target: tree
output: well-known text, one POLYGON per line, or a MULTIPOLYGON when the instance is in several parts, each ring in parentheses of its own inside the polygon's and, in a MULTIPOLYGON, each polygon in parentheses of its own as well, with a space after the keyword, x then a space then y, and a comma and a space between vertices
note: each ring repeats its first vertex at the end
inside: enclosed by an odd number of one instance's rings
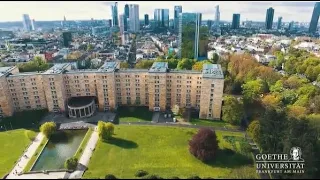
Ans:
POLYGON ((154 62, 155 61, 147 60, 143 60, 139 61, 137 64, 136 62, 135 68, 138 69, 147 69, 151 68, 154 62))
POLYGON ((307 79, 303 79, 295 75, 292 75, 294 76, 290 76, 286 81, 285 80, 283 84, 285 88, 293 89, 297 89, 301 87, 304 84, 308 83, 308 80, 307 79))
POLYGON ((218 142, 217 137, 215 132, 209 128, 202 128, 198 130, 197 134, 195 134, 189 142, 189 149, 190 153, 200 160, 204 162, 214 159, 218 149, 218 142))
POLYGON ((31 141, 33 141, 35 138, 34 132, 30 130, 25 130, 25 136, 31 141))
POLYGON ((306 108, 302 106, 293 105, 289 105, 287 108, 287 113, 289 117, 299 118, 307 114, 307 108, 306 108))
POLYGON ((43 124, 40 126, 40 132, 41 132, 48 138, 56 131, 56 127, 57 128, 55 123, 53 122, 47 122, 43 124))
POLYGON ((177 69, 183 70, 184 69, 191 70, 192 68, 192 67, 196 61, 192 59, 188 59, 184 58, 183 59, 179 61, 177 65, 177 69))
POLYGON ((204 63, 205 64, 212 64, 210 61, 206 60, 202 61, 199 61, 197 62, 192 66, 192 70, 195 70, 202 71, 204 63))
POLYGON ((251 122, 248 127, 246 131, 247 131, 248 135, 252 138, 254 142, 258 142, 258 141, 260 137, 260 122, 257 120, 255 120, 251 122))
POLYGON ((106 123, 102 121, 99 121, 98 124, 98 133, 99 137, 103 140, 107 140, 111 138, 114 133, 114 125, 112 123, 108 122, 106 123))
POLYGON ((274 95, 267 95, 262 98, 262 102, 264 106, 269 106, 275 108, 277 108, 281 106, 281 100, 278 96, 274 95))
POLYGON ((36 56, 33 60, 26 63, 20 64, 18 66, 20 72, 29 72, 40 71, 44 71, 50 68, 49 64, 45 62, 46 61, 41 58, 42 57, 36 56))
POLYGON ((315 96, 314 98, 310 99, 310 104, 309 102, 310 110, 311 108, 314 113, 320 113, 320 95, 315 96))
POLYGON ((242 119, 244 114, 244 109, 242 101, 238 101, 237 98, 236 98, 232 96, 226 96, 224 99, 224 104, 222 108, 222 114, 223 112, 222 119, 234 125, 240 125, 242 119))
POLYGON ((91 44, 88 44, 87 47, 87 49, 85 50, 90 51, 94 49, 94 46, 91 44))
POLYGON ((253 102, 253 100, 255 100, 259 98, 259 97, 263 92, 263 84, 262 80, 258 79, 258 80, 249 81, 246 83, 242 85, 243 92, 244 98, 246 101, 247 102, 253 102))
POLYGON ((129 63, 125 62, 121 62, 120 64, 120 68, 125 68, 125 69, 129 68, 129 63))
POLYGON ((64 162, 64 167, 69 170, 75 170, 78 164, 78 159, 73 157, 68 159, 67 159, 65 163, 64 162))
POLYGON ((149 174, 147 173, 149 172, 142 170, 138 170, 135 175, 135 177, 143 177, 149 174))
POLYGON ((273 84, 278 80, 280 79, 281 75, 277 73, 274 72, 272 68, 264 66, 260 66, 256 67, 256 70, 258 77, 265 81, 269 84, 273 84))

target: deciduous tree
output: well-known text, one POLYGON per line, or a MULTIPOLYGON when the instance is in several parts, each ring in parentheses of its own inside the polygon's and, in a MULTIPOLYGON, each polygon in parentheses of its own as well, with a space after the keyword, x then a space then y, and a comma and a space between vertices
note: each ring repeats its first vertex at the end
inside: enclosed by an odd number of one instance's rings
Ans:
POLYGON ((48 138, 56 131, 56 127, 57 128, 55 123, 53 122, 47 122, 43 124, 40 126, 40 132, 41 132, 48 138))
POLYGON ((234 125, 240 125, 242 119, 244 114, 244 109, 243 104, 241 100, 239 102, 236 97, 231 96, 227 96, 225 97, 224 98, 224 104, 222 108, 223 116, 222 114, 222 119, 234 125))

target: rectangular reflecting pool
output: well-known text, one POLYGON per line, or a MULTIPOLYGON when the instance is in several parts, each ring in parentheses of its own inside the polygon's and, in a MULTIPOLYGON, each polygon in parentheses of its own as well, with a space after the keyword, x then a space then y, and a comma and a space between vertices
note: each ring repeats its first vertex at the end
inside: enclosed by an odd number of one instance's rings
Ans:
POLYGON ((74 156, 84 137, 87 131, 88 130, 67 130, 63 131, 59 131, 50 137, 49 141, 39 157, 38 158, 35 164, 32 168, 31 171, 54 170, 65 169, 64 166, 65 161, 69 158, 74 156))

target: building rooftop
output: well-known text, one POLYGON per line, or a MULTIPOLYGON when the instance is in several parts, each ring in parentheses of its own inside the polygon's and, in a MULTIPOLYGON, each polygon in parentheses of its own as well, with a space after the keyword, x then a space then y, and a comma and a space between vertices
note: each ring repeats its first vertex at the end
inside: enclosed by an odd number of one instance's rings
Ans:
POLYGON ((203 67, 203 72, 202 70, 203 78, 207 78, 222 79, 224 78, 223 72, 220 64, 204 64, 203 67))
POLYGON ((106 62, 97 70, 100 72, 115 72, 116 69, 119 69, 120 63, 118 62, 106 62))
POLYGON ((15 67, 16 66, 13 66, 9 67, 0 67, 0 77, 4 75, 6 75, 12 71, 15 67))
POLYGON ((52 67, 43 73, 44 74, 59 74, 63 72, 65 72, 63 71, 67 69, 65 68, 71 67, 71 63, 59 63, 61 64, 56 64, 52 67))
POLYGON ((159 72, 166 73, 168 69, 168 63, 166 62, 154 62, 152 66, 149 70, 150 73, 159 72))

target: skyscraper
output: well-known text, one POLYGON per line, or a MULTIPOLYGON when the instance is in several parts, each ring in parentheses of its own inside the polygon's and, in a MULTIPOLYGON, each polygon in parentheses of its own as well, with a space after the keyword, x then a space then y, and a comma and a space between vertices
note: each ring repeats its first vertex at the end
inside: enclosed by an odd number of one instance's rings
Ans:
POLYGON ((202 43, 206 45, 209 42, 205 42, 201 43, 200 41, 203 41, 200 36, 204 33, 200 31, 200 29, 202 17, 202 14, 200 13, 180 13, 179 16, 179 27, 178 42, 178 46, 179 50, 178 55, 181 58, 191 58, 198 59, 199 56, 201 56, 205 55, 204 47, 202 47, 202 43))
POLYGON ((154 19, 156 23, 156 26, 159 27, 169 27, 169 9, 155 9, 154 12, 154 19))
POLYGON ((148 14, 145 14, 144 17, 144 25, 147 25, 145 26, 149 25, 149 18, 148 14))
POLYGON ((208 20, 207 23, 208 28, 210 29, 212 26, 212 20, 208 20))
POLYGON ((266 19, 265 26, 267 30, 272 29, 273 21, 274 13, 274 9, 271 7, 267 9, 266 15, 266 19))
POLYGON ((115 26, 119 26, 118 17, 118 4, 116 1, 114 5, 111 5, 112 19, 112 25, 115 26))
POLYGON ((127 4, 125 4, 124 13, 127 18, 129 18, 129 5, 127 4))
POLYGON ((32 31, 35 31, 36 27, 35 26, 35 21, 34 18, 31 22, 32 31))
POLYGON ((282 17, 278 17, 277 29, 281 29, 282 23, 282 17))
POLYGON ((24 29, 27 31, 31 31, 32 30, 32 26, 30 18, 28 14, 23 14, 23 21, 24 29))
POLYGON ((317 27, 320 13, 320 2, 316 2, 314 7, 312 16, 309 27, 309 32, 312 33, 316 32, 317 31, 317 27))
POLYGON ((182 6, 174 6, 174 27, 175 31, 178 31, 179 23, 179 14, 182 13, 182 6))
POLYGON ((138 32, 140 30, 139 13, 139 5, 135 4, 130 4, 129 7, 129 15, 130 31, 133 32, 138 32))
POLYGON ((233 14, 232 24, 231 28, 234 29, 238 29, 240 26, 240 14, 233 14))
POLYGON ((125 14, 121 14, 120 16, 119 14, 119 23, 120 35, 122 35, 125 31, 124 27, 125 25, 126 18, 125 14))
POLYGON ((215 7, 215 17, 214 21, 216 22, 214 22, 216 27, 218 27, 220 23, 220 14, 219 5, 218 5, 216 6, 215 7))

